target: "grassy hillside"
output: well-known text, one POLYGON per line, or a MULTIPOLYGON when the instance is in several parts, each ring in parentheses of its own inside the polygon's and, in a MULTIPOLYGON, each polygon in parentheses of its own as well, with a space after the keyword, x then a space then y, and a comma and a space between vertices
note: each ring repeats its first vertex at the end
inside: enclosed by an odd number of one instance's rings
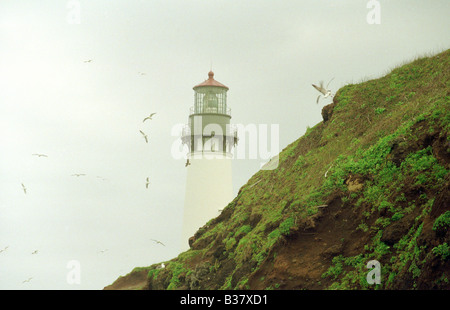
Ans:
POLYGON ((133 270, 130 274, 117 280, 108 289, 130 288, 127 279, 145 279, 133 287, 147 289, 396 289, 450 289, 450 215, 449 196, 450 137, 450 49, 436 56, 421 58, 393 70, 384 77, 357 84, 346 85, 337 92, 332 103, 322 110, 324 121, 307 130, 306 134, 285 148, 279 155, 279 167, 274 170, 261 170, 249 179, 232 202, 226 206, 220 216, 211 220, 194 235, 191 249, 168 261, 164 269, 157 269, 158 264, 133 270), (381 284, 369 285, 366 280, 367 262, 375 259, 381 263, 381 284))

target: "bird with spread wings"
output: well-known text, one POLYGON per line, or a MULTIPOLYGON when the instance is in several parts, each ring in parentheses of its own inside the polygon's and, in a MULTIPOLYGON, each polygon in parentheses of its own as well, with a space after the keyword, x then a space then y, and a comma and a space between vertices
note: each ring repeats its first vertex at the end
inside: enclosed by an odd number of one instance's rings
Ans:
POLYGON ((151 239, 153 241, 157 244, 160 244, 164 246, 166 245, 164 244, 160 241, 159 240, 151 239))
POLYGON ((153 115, 157 114, 155 113, 151 113, 150 115, 145 118, 144 118, 143 122, 145 122, 147 120, 152 120, 153 115))
POLYGON ((328 83, 326 87, 323 86, 323 81, 320 81, 319 85, 312 84, 313 87, 321 93, 322 94, 318 96, 316 102, 317 105, 321 96, 322 96, 325 98, 330 97, 328 96, 332 97, 331 90, 329 90, 327 89, 329 85, 334 78, 332 78, 328 83))
POLYGON ((143 136, 146 142, 147 144, 148 142, 148 137, 141 129, 140 132, 143 136))

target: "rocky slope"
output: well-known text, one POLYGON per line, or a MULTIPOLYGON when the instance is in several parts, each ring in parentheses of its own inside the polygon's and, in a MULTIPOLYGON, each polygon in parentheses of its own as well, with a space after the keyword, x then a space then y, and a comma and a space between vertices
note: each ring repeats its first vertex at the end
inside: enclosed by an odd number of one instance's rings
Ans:
POLYGON ((432 57, 424 57, 394 69, 384 77, 342 87, 333 98, 333 102, 322 110, 324 120, 279 153, 279 167, 274 170, 261 170, 249 179, 232 202, 225 207, 220 215, 207 223, 190 239, 191 249, 165 263, 165 269, 158 268, 159 264, 137 268, 104 289, 389 289, 450 289, 450 212, 449 197, 450 137, 450 49, 432 57), (366 279, 369 260, 377 260, 381 267, 381 284, 369 284, 366 279))

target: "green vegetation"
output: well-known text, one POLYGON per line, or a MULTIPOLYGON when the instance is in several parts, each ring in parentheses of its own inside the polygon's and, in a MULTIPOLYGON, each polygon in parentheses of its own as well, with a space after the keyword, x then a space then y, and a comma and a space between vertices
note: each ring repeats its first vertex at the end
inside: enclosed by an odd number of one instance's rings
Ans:
POLYGON ((189 270, 182 264, 175 262, 166 267, 172 272, 172 276, 169 284, 167 288, 169 290, 178 288, 180 285, 180 275, 183 273, 187 273, 189 270))
POLYGON ((436 231, 448 230, 448 229, 450 226, 450 211, 446 211, 446 212, 440 215, 435 221, 433 225, 433 230, 436 231))
POLYGON ((295 225, 295 221, 294 218, 290 217, 288 218, 280 224, 279 229, 281 234, 284 235, 289 235, 291 230, 295 225))
MULTIPOLYGON (((407 278, 413 289, 428 281, 420 280, 427 275, 431 260, 439 258, 439 264, 448 264, 450 253, 447 239, 430 245, 427 238, 444 237, 450 225, 450 211, 437 215, 433 225, 423 225, 429 217, 439 192, 449 181, 449 165, 443 158, 450 153, 450 95, 450 50, 433 57, 424 57, 394 69, 384 77, 342 87, 335 95, 332 118, 307 129, 306 134, 287 146, 279 155, 278 169, 258 171, 240 190, 236 198, 225 208, 220 216, 212 220, 197 233, 191 249, 169 262, 164 270, 158 271, 151 267, 148 274, 151 283, 157 283, 167 289, 190 288, 192 275, 202 275, 201 289, 246 289, 256 285, 269 289, 282 289, 289 283, 299 281, 291 274, 281 281, 257 272, 275 269, 281 253, 293 239, 316 235, 317 220, 334 200, 342 210, 352 210, 345 219, 353 230, 347 235, 335 236, 341 246, 329 257, 316 256, 326 267, 319 278, 306 284, 315 283, 324 289, 396 289, 407 278), (382 283, 375 286, 368 285, 366 279, 368 261, 375 259, 382 263, 382 283), (346 252, 346 245, 362 241, 366 242, 353 252, 346 252), (252 283, 252 275, 258 278, 252 283)), ((441 274, 432 282, 438 285, 448 285, 448 275, 441 274)))
POLYGON ((448 259, 450 256, 450 247, 447 243, 443 243, 443 244, 437 246, 432 249, 433 254, 434 254, 441 257, 444 260, 448 259))

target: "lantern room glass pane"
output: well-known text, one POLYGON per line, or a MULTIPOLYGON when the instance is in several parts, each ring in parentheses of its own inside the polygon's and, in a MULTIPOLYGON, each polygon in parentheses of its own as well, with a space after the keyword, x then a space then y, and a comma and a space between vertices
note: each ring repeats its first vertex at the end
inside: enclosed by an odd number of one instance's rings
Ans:
POLYGON ((191 110, 191 113, 198 114, 206 113, 221 114, 229 114, 230 112, 227 107, 226 98, 226 90, 222 88, 216 87, 203 87, 195 90, 194 106, 191 110))

